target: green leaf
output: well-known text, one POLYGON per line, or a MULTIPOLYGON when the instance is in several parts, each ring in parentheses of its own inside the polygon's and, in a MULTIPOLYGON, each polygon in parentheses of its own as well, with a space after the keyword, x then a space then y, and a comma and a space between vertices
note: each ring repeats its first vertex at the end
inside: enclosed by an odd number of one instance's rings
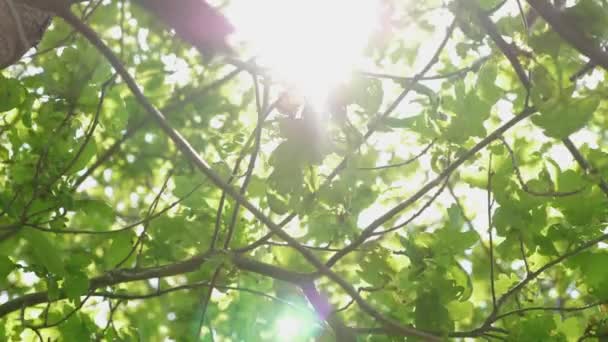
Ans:
POLYGON ((568 317, 562 321, 561 319, 557 322, 559 331, 565 335, 568 340, 576 340, 580 338, 580 337, 584 335, 585 326, 578 317, 568 317))
POLYGON ((419 294, 415 302, 415 310, 414 315, 416 328, 427 331, 430 331, 446 333, 453 330, 454 324, 450 317, 449 313, 445 306, 439 300, 439 296, 436 292, 433 291, 429 292, 424 292, 419 294))
POLYGON ((266 195, 267 201, 270 208, 274 213, 281 215, 288 213, 289 209, 289 207, 286 201, 275 195, 267 191, 266 195))
POLYGON ((205 182, 202 177, 191 175, 177 175, 173 177, 175 186, 173 191, 174 195, 183 200, 182 203, 186 206, 192 208, 199 208, 208 207, 205 194, 206 194, 205 182))
POLYGON ((287 140, 277 147, 273 152, 270 161, 274 168, 274 170, 268 178, 268 184, 278 193, 290 196, 301 194, 303 188, 304 177, 303 168, 307 161, 304 158, 301 148, 305 146, 295 144, 287 140))
POLYGON ((26 91, 19 81, 15 79, 9 79, 4 77, 0 74, 0 112, 5 112, 15 108, 19 106, 25 99, 26 95, 26 91))
POLYGON ((48 295, 51 300, 58 300, 60 297, 60 292, 58 283, 55 277, 48 277, 47 280, 47 289, 48 295))
POLYGON ((499 0, 478 0, 478 2, 481 8, 485 10, 489 10, 493 9, 501 3, 501 1, 499 0))
MULTIPOLYGON (((563 44, 563 40, 561 38, 558 33, 553 30, 547 30, 537 34, 533 34, 530 38, 530 44, 536 52, 540 53, 544 53, 550 56, 555 59, 557 59, 560 51, 561 45, 563 44)), ((535 82, 533 88, 537 86, 535 82)))
POLYGON ((495 282, 495 287, 496 293, 504 293, 511 289, 511 287, 518 283, 519 282, 519 278, 514 274, 507 275, 503 274, 499 274, 496 281, 495 282))
POLYGON ((97 147, 96 143, 94 139, 90 139, 81 151, 80 149, 76 152, 80 152, 80 154, 73 157, 77 157, 76 161, 74 162, 72 166, 67 173, 75 173, 85 168, 87 165, 93 158, 97 153, 97 147))
POLYGON ((43 232, 35 230, 30 229, 23 231, 23 235, 30 245, 31 247, 33 256, 36 263, 42 265, 50 272, 61 277, 65 272, 65 267, 62 256, 63 255, 62 251, 56 248, 43 232))
POLYGON ((450 124, 444 132, 443 137, 448 140, 457 143, 463 143, 471 136, 481 137, 485 135, 486 131, 483 125, 484 121, 489 117, 492 104, 480 98, 475 90, 465 91, 464 83, 458 82, 454 88, 455 97, 448 96, 443 99, 443 108, 450 111, 455 114, 451 118, 450 124))
POLYGON ((67 274, 64 280, 62 288, 64 290, 67 297, 73 299, 78 299, 78 297, 87 293, 89 288, 89 281, 85 273, 79 272, 72 272, 67 274))
MULTIPOLYGON (((91 336, 90 332, 85 320, 86 318, 82 317, 81 318, 82 314, 77 313, 70 316, 65 322, 65 323, 60 325, 60 330, 62 334, 66 340, 75 341, 82 341, 89 340, 91 336)), ((64 312, 70 312, 74 308, 68 307, 64 308, 64 312)))
POLYGON ((75 203, 75 208, 77 211, 73 219, 75 223, 83 228, 91 228, 102 231, 107 231, 111 229, 116 217, 114 210, 106 201, 100 200, 87 199, 85 200, 80 200, 75 203))
POLYGON ((395 270, 391 268, 389 264, 387 263, 388 251, 380 248, 375 248, 372 252, 368 253, 366 257, 359 263, 360 269, 357 273, 361 279, 370 284, 376 288, 382 288, 390 281, 395 273, 395 270))
POLYGON ((447 307, 450 317, 454 321, 469 321, 473 315, 474 311, 474 307, 472 303, 467 301, 463 302, 457 301, 453 301, 448 304, 447 307))
POLYGON ((120 134, 122 130, 126 128, 129 117, 127 109, 119 88, 114 88, 109 91, 104 102, 104 108, 101 122, 103 125, 111 134, 116 135, 120 134))
POLYGON ((451 279, 453 279, 459 291, 459 300, 464 301, 468 300, 471 296, 473 292, 473 287, 472 282, 468 273, 458 264, 449 267, 448 274, 451 279))
POLYGON ((542 341, 563 341, 563 336, 557 335, 554 331, 556 328, 555 322, 550 314, 537 314, 535 315, 531 315, 525 316, 516 322, 517 323, 511 330, 509 337, 509 341, 533 342, 542 341))
MULTIPOLYGON (((314 48, 316 57, 280 72, 268 57, 234 66, 229 58, 202 60, 196 51, 200 42, 175 38, 181 31, 164 18, 182 18, 187 30, 206 24, 186 17, 197 12, 174 6, 158 16, 143 7, 104 0, 100 6, 73 7, 103 38, 133 76, 146 97, 190 146, 173 142, 175 135, 146 121, 146 110, 96 48, 59 19, 47 28, 34 56, 3 70, 0 79, 0 302, 26 300, 34 293, 47 293, 52 305, 27 308, 23 320, 17 307, 0 322, 0 341, 39 340, 31 326, 48 323, 54 327, 39 330, 43 339, 62 341, 190 341, 200 334, 201 299, 211 294, 199 338, 204 341, 298 341, 339 339, 325 320, 326 309, 316 312, 295 284, 281 281, 286 272, 317 275, 317 271, 300 253, 276 236, 261 241, 269 229, 229 195, 220 203, 223 191, 201 173, 201 160, 248 201, 278 224, 289 212, 297 215, 282 228, 322 262, 354 242, 362 242, 331 267, 372 305, 395 320, 448 339, 451 331, 474 331, 495 318, 493 335, 473 337, 514 342, 575 341, 586 334, 608 332, 605 305, 564 312, 525 309, 556 306, 556 298, 573 308, 608 300, 607 250, 602 243, 570 255, 606 233, 608 198, 598 184, 608 178, 606 72, 599 67, 586 71, 587 58, 541 19, 527 28, 515 1, 493 0, 383 1, 378 13, 356 11, 359 1, 335 16, 328 8, 294 11, 306 21, 307 12, 336 17, 331 28, 316 27, 328 20, 307 19, 329 39, 345 32, 333 45, 314 48), (340 65, 303 65, 337 61, 345 40, 367 38, 344 25, 353 13, 380 17, 363 55, 354 54, 340 65), (511 65, 480 24, 478 9, 486 12, 531 76, 530 94, 520 85, 511 65), (101 305, 79 306, 96 277, 126 272, 145 279, 100 287, 97 291, 148 296, 134 301, 96 297, 101 305), (443 193, 427 204, 438 174, 455 161, 458 165, 443 193), (594 172, 586 172, 560 145, 569 134, 594 172), (488 194, 492 203, 494 275, 490 275, 487 228, 488 194), (352 67, 357 68, 330 83, 314 75, 352 67), (507 124, 528 104, 538 112, 515 125, 507 124), (493 281, 498 298, 511 289, 511 296, 494 309, 490 288, 493 281), (537 196, 525 191, 521 183, 534 192, 579 192, 569 196, 537 196), (497 132, 507 140, 514 153, 516 168, 509 152, 496 138, 497 132), (411 217, 415 219, 399 230, 380 233, 411 217), (427 64, 432 66, 418 82, 410 82, 427 64), (314 76, 304 84, 290 72, 314 76), (220 266, 213 292, 206 287, 220 266), (435 61, 431 59, 444 37, 446 42, 435 61), (371 225, 376 234, 359 241, 371 225), (455 32, 446 31, 450 19, 456 20, 455 32), (84 143, 95 119, 96 124, 90 142, 84 143), (522 308, 522 314, 499 316, 522 308), (213 257, 206 257, 215 238, 213 257), (102 157, 95 170, 86 170, 102 157), (263 275, 249 270, 254 264, 263 275), (514 287, 526 278, 526 287, 514 287)), ((607 0, 575 0, 562 7, 561 19, 600 49, 608 39, 607 0)), ((315 282, 322 297, 338 310, 350 302, 340 287, 322 278, 315 282)), ((349 327, 380 327, 352 304, 338 313, 349 327)), ((273 29, 287 32, 295 23, 261 1, 244 14, 277 24, 260 14, 271 14, 287 21, 273 29)), ((359 341, 419 341, 410 337, 360 333, 359 341)), ((291 42, 274 42, 281 47, 319 42, 305 37, 311 30, 305 24, 291 42)))
POLYGON ((133 248, 135 241, 132 232, 126 232, 114 235, 111 241, 110 247, 106 249, 104 254, 105 256, 106 266, 111 267, 115 267, 118 263, 123 261, 129 254, 133 248))
POLYGON ((0 286, 3 287, 6 285, 8 275, 16 268, 16 266, 12 261, 11 259, 6 256, 0 255, 0 286))
POLYGON ((497 102, 503 95, 504 91, 495 84, 498 72, 497 64, 490 61, 483 65, 478 74, 477 87, 476 87, 481 99, 482 99, 488 103, 493 104, 497 102))
POLYGON ((608 272, 604 266, 607 261, 608 263, 608 253, 602 251, 600 252, 585 252, 573 257, 567 264, 574 267, 579 268, 585 284, 587 286, 591 295, 600 300, 604 300, 608 299, 608 272))
POLYGON ((352 82, 351 89, 352 102, 357 104, 368 114, 373 115, 377 114, 383 102, 384 94, 382 84, 378 79, 364 78, 357 78, 352 82))
POLYGON ((600 101, 598 97, 592 96, 572 99, 563 99, 553 106, 541 109, 540 115, 532 117, 532 121, 537 125, 544 129, 544 133, 550 137, 562 139, 576 132, 585 126, 599 105, 600 101))
POLYGON ((556 207, 565 214, 565 219, 570 223, 576 225, 587 225, 592 223, 599 218, 603 211, 606 201, 603 193, 591 187, 588 181, 579 173, 572 170, 567 170, 557 176, 557 187, 559 191, 572 191, 572 189, 584 189, 583 191, 572 196, 561 197, 556 200, 556 207), (585 202, 585 206, 580 204, 585 202))
POLYGON ((555 105, 560 91, 560 86, 547 68, 542 65, 536 65, 531 73, 531 79, 533 86, 531 89, 531 98, 536 106, 540 109, 545 108, 549 109, 555 105))
POLYGON ((590 0, 579 0, 574 6, 566 8, 564 12, 568 18, 577 24, 577 29, 581 29, 588 37, 592 37, 600 39, 605 39, 608 33, 608 28, 602 24, 608 17, 608 8, 604 2, 603 5, 600 1, 590 0))

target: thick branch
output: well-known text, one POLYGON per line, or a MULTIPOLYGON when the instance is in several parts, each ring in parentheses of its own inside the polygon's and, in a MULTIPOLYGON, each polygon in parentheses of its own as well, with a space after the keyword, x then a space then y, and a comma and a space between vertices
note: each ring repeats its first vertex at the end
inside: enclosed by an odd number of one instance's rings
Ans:
POLYGON ((356 300, 362 310, 380 322, 409 336, 414 336, 433 341, 439 341, 438 337, 402 324, 382 314, 365 301, 351 284, 335 273, 320 260, 309 250, 300 245, 298 241, 285 232, 259 209, 249 201, 234 188, 226 183, 209 165, 206 161, 202 159, 188 141, 168 123, 165 117, 157 108, 153 106, 143 93, 133 78, 119 59, 90 27, 80 21, 67 7, 54 8, 55 12, 80 33, 103 54, 128 86, 138 102, 157 123, 164 132, 193 165, 219 188, 231 196, 235 201, 248 210, 271 231, 297 251, 322 274, 328 277, 342 287, 346 293, 356 300))
MULTIPOLYGON (((562 140, 564 144, 569 151, 582 169, 586 172, 592 174, 598 174, 598 171, 586 159, 581 153, 570 139, 571 138, 567 137, 562 140)), ((608 196, 608 184, 603 178, 599 177, 599 181, 598 185, 605 195, 608 196)))
POLYGON ((512 45, 509 45, 504 39, 498 30, 496 25, 485 12, 484 12, 476 5, 474 1, 467 0, 465 3, 475 14, 479 22, 482 27, 509 61, 521 82, 527 90, 530 86, 529 79, 517 56, 517 53, 512 45))
MULTIPOLYGON (((121 269, 108 272, 100 276, 90 279, 89 284, 89 290, 92 291, 109 286, 136 281, 167 277, 184 274, 196 271, 210 258, 214 256, 219 256, 219 252, 210 252, 195 256, 189 259, 175 263, 156 267, 144 268, 137 270, 121 269)), ((299 286, 310 281, 312 275, 287 270, 276 266, 267 264, 237 255, 232 255, 228 254, 227 256, 234 265, 241 270, 251 272, 295 284, 299 286)), ((21 309, 22 308, 52 301, 48 298, 48 293, 45 291, 25 295, 9 301, 0 306, 0 319, 10 313, 21 309)), ((61 293, 57 299, 62 299, 66 298, 65 293, 61 293)))
POLYGON ((333 309, 327 298, 321 294, 319 292, 313 282, 309 282, 301 287, 304 294, 319 316, 320 319, 327 321, 332 328, 335 334, 336 341, 351 342, 356 342, 356 337, 352 330, 348 327, 334 314, 332 314, 333 309))
POLYGON ((593 62, 608 70, 608 53, 605 52, 590 39, 581 32, 559 10, 551 5, 548 1, 544 0, 526 0, 550 26, 566 41, 581 53, 589 58, 593 62))
POLYGON ((412 196, 394 207, 374 221, 362 231, 358 238, 339 252, 335 254, 328 260, 327 265, 330 267, 336 263, 344 256, 356 249, 368 239, 381 226, 396 215, 416 202, 432 189, 437 186, 463 164, 493 141, 497 139, 509 129, 536 112, 535 108, 527 108, 493 132, 451 164, 440 174, 430 182, 425 185, 412 196))

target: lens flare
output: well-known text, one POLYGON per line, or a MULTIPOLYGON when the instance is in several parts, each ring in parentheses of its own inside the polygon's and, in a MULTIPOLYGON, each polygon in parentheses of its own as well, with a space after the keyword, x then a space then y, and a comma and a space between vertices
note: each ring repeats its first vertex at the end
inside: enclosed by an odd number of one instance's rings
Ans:
POLYGON ((303 322, 299 320, 295 317, 287 316, 280 319, 276 322, 276 326, 278 337, 288 339, 292 339, 300 334, 302 328, 303 322))
POLYGON ((365 48, 378 23, 379 11, 377 0, 263 0, 256 1, 245 0, 234 0, 226 13, 236 28, 236 39, 246 41, 257 57, 259 64, 272 70, 273 75, 305 96, 314 104, 323 103, 329 90, 342 82, 347 81, 352 70, 362 61, 365 48))

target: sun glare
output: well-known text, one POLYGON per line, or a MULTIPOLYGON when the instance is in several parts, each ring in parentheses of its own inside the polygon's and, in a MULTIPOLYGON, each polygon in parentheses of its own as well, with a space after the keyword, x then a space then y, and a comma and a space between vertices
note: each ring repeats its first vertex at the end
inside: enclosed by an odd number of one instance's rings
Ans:
POLYGON ((347 81, 353 68, 361 62, 365 47, 378 22, 379 10, 377 0, 262 0, 258 1, 244 0, 234 0, 226 12, 237 29, 236 38, 246 42, 251 48, 259 64, 272 70, 273 75, 306 97, 314 104, 323 103, 329 90, 342 82, 347 81))
POLYGON ((320 326, 316 314, 307 310, 285 310, 279 315, 274 323, 274 334, 278 341, 308 341, 311 337, 316 336, 319 332, 320 326))
POLYGON ((301 321, 294 317, 287 316, 280 319, 276 322, 276 327, 278 335, 281 338, 288 339, 292 339, 299 335, 301 331, 303 325, 301 321))

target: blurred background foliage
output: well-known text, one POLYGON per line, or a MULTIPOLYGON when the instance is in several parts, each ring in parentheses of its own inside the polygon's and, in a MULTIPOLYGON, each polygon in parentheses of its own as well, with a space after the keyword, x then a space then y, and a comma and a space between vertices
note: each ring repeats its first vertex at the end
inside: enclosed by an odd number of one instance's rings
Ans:
MULTIPOLYGON (((332 90, 327 110, 317 110, 262 69, 247 68, 226 57, 204 58, 163 28, 156 19, 127 1, 96 1, 75 5, 74 9, 118 55, 153 104, 162 110, 168 121, 219 174, 277 222, 291 217, 284 229, 324 261, 353 242, 379 217, 383 221, 364 242, 338 260, 332 269, 353 285, 372 306, 400 323, 444 337, 518 341, 574 341, 608 334, 604 302, 608 301, 608 254, 605 243, 608 155, 605 130, 608 104, 605 71, 599 67, 579 73, 588 61, 541 19, 530 20, 530 8, 515 1, 385 1, 381 27, 366 47, 366 69, 356 70, 348 83, 332 90), (521 81, 508 58, 482 25, 477 13, 485 13, 511 47, 531 81, 529 90, 521 81), (501 134, 494 135, 478 154, 467 153, 505 123, 527 110, 535 113, 501 134), (412 202, 386 218, 381 215, 411 198, 412 202), (457 169, 448 167, 463 158, 457 169)), ((179 263, 215 247, 299 273, 316 270, 281 240, 268 236, 266 227, 198 172, 149 118, 100 53, 63 21, 56 19, 36 50, 0 75, 0 307, 31 292, 45 291, 53 302, 1 313, 0 334, 8 340, 192 341, 334 340, 334 334, 293 284, 244 270, 224 255, 215 256, 191 272, 113 284, 89 291, 94 277, 121 269, 138 270, 179 263), (216 287, 205 305, 212 279, 216 287), (286 332, 289 325, 300 324, 296 332, 286 332)), ((414 341, 384 330, 332 281, 322 277, 316 282, 346 326, 353 328, 360 341, 414 341)), ((568 1, 564 10, 585 35, 600 45, 607 41, 608 4, 599 0, 568 1)), ((248 56, 247 47, 236 46, 239 56, 248 56)))

